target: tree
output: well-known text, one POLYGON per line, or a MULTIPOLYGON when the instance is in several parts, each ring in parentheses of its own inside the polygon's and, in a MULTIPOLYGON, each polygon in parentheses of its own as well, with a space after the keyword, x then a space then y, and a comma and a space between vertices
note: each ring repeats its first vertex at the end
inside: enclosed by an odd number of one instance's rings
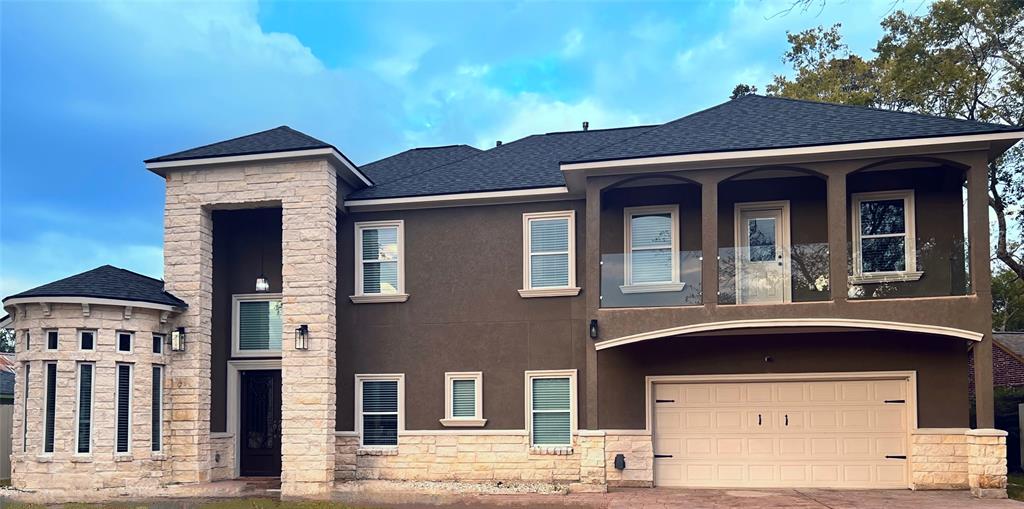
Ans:
POLYGON ((1008 269, 1003 269, 994 274, 992 282, 993 306, 993 329, 999 331, 1024 331, 1024 280, 1008 269))
POLYGON ((14 353, 15 343, 15 333, 13 329, 0 329, 0 352, 5 353, 14 353))
MULTIPOLYGON (((938 0, 921 17, 897 10, 882 21, 884 32, 873 51, 873 59, 852 54, 841 38, 840 24, 829 28, 818 27, 787 36, 790 46, 782 60, 793 67, 793 76, 778 75, 765 89, 769 95, 851 104, 1013 125, 1024 125, 1024 0, 938 0)), ((993 251, 996 259, 1020 279, 1024 279, 1024 262, 1022 258, 1019 221, 1024 200, 1024 148, 1019 144, 989 165, 989 204, 995 218, 996 227, 993 251)), ((800 0, 793 5, 808 5, 807 0, 800 0)))
POLYGON ((747 95, 754 94, 757 92, 757 87, 747 84, 738 84, 734 88, 730 97, 731 100, 747 95))

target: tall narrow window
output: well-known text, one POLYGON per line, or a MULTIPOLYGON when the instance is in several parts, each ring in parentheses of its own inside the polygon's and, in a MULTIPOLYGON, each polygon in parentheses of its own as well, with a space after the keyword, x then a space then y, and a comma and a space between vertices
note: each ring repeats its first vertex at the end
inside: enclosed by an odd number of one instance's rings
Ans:
POLYGON ((95 350, 95 337, 96 331, 91 331, 83 330, 79 332, 79 341, 81 350, 95 350))
POLYGON ((117 351, 122 352, 131 352, 133 349, 133 333, 129 332, 117 332, 117 351))
POLYGON ((163 367, 154 364, 152 374, 152 403, 151 407, 152 411, 151 422, 151 451, 162 451, 162 423, 163 367))
POLYGON ((283 309, 280 295, 253 294, 251 295, 234 295, 233 300, 233 331, 232 352, 234 357, 257 356, 264 356, 270 353, 277 355, 281 352, 282 338, 282 317, 283 309))
POLYGON ((155 354, 162 354, 165 340, 165 336, 161 334, 153 334, 152 339, 152 352, 155 354))
POLYGON ((445 418, 440 421, 443 426, 484 426, 487 420, 482 417, 482 404, 483 400, 482 393, 482 372, 445 372, 446 406, 445 418))
POLYGON ((59 346, 59 335, 57 330, 46 330, 45 333, 47 340, 47 350, 57 350, 59 346))
POLYGON ((526 297, 576 295, 580 290, 576 287, 575 256, 574 211, 561 211, 557 212, 529 213, 523 215, 524 227, 524 268, 523 289, 519 295, 526 297))
POLYGON ((389 302, 404 301, 406 297, 404 286, 404 243, 403 220, 390 221, 363 222, 355 224, 356 248, 356 269, 354 302, 391 301, 389 302), (357 299, 364 296, 367 299, 357 299))
POLYGON ((43 453, 54 453, 55 417, 56 405, 57 363, 49 362, 45 364, 46 381, 45 386, 44 438, 44 444, 43 453))
POLYGON ((575 370, 549 372, 527 372, 528 388, 528 405, 530 412, 531 445, 540 446, 570 446, 575 424, 575 370))
POLYGON ((90 363, 79 363, 78 368, 77 417, 76 452, 80 454, 91 453, 92 410, 93 406, 93 393, 94 365, 90 363))
POLYGON ((371 447, 389 447, 398 445, 398 432, 400 421, 401 375, 393 376, 357 375, 360 406, 360 413, 359 417, 361 445, 371 447))
POLYGON ((917 272, 915 250, 914 199, 913 190, 860 193, 852 195, 854 244, 854 277, 883 277, 887 275, 901 275, 906 279, 917 279, 921 276, 917 272))
POLYGON ((120 453, 126 453, 130 452, 131 403, 132 379, 132 366, 128 364, 117 364, 116 395, 116 426, 115 437, 116 445, 115 452, 120 453))
POLYGON ((28 330, 24 330, 23 333, 24 347, 26 351, 31 349, 31 340, 30 331, 28 330))
POLYGON ((23 378, 22 384, 24 388, 23 414, 22 425, 22 451, 27 452, 28 406, 30 398, 30 394, 29 390, 30 384, 31 367, 28 363, 24 363, 23 378))
POLYGON ((625 248, 626 256, 624 285, 620 288, 623 293, 633 293, 679 291, 683 286, 679 277, 678 205, 668 206, 636 207, 625 209, 625 248))

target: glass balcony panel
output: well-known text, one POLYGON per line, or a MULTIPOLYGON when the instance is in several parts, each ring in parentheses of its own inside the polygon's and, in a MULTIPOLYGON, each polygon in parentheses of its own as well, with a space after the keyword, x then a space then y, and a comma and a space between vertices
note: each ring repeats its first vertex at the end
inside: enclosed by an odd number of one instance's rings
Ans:
POLYGON ((831 299, 829 284, 829 251, 827 243, 816 243, 794 244, 788 247, 776 244, 769 247, 758 243, 739 248, 729 247, 719 249, 719 284, 718 303, 726 305, 737 304, 781 304, 789 302, 803 302, 826 301, 831 299))
POLYGON ((968 295, 972 293, 967 242, 961 238, 916 238, 914 242, 913 259, 907 260, 904 236, 895 237, 863 238, 858 248, 853 241, 848 244, 848 261, 849 265, 848 298, 852 300, 892 298, 903 298, 968 295), (879 249, 876 241, 886 239, 885 249, 879 249))
POLYGON ((663 249, 636 250, 631 255, 619 254, 604 254, 601 259, 601 308, 686 306, 702 304, 701 280, 702 253, 698 251, 673 252, 663 249))

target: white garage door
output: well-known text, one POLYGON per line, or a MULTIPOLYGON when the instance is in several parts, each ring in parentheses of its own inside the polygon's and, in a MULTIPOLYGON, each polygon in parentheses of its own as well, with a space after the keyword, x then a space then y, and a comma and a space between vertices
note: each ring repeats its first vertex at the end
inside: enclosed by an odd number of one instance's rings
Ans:
POLYGON ((654 416, 655 482, 658 486, 907 488, 908 381, 904 380, 853 380, 847 381, 663 384, 654 384, 655 412, 654 416))

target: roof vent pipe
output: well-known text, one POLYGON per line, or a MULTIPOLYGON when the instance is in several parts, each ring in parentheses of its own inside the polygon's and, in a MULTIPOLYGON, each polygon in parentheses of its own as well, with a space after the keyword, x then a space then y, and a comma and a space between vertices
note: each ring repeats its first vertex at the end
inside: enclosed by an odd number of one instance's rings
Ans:
POLYGON ((502 145, 502 141, 497 139, 495 147, 500 147, 502 145))
POLYGON ((589 122, 587 121, 583 121, 582 125, 583 131, 588 131, 589 127, 589 122))

